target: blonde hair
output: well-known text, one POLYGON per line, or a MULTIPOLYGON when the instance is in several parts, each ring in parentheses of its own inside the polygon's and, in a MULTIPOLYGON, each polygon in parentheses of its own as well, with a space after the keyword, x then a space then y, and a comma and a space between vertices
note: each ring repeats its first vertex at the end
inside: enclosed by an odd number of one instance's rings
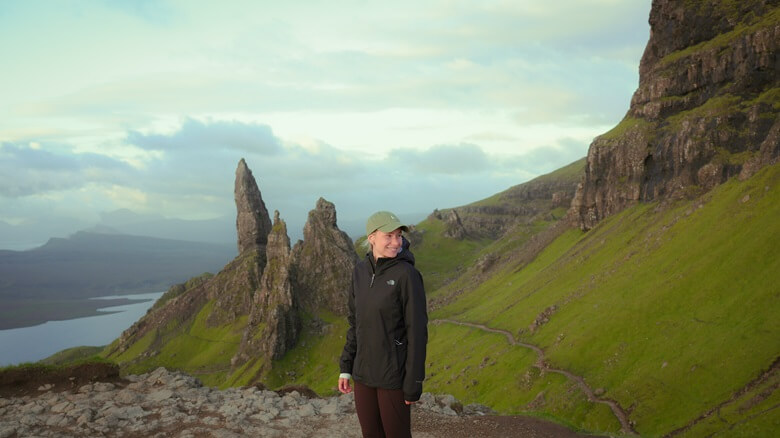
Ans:
POLYGON ((365 240, 360 243, 360 247, 364 249, 364 250, 368 252, 372 251, 373 247, 371 243, 367 237, 374 233, 370 233, 372 234, 367 235, 365 239, 365 240))

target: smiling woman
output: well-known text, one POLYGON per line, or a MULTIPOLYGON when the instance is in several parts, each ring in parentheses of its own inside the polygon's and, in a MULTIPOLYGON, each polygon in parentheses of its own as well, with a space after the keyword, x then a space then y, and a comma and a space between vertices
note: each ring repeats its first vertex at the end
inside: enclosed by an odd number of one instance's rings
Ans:
POLYGON ((409 250, 409 242, 402 237, 402 232, 410 230, 392 212, 379 211, 369 217, 366 224, 367 241, 371 247, 365 259, 355 266, 348 298, 348 318, 349 326, 340 362, 339 391, 349 394, 353 389, 349 379, 354 380, 355 404, 363 435, 367 437, 382 436, 411 437, 410 405, 418 401, 422 393, 422 383, 425 377, 425 361, 427 348, 427 313, 425 293, 421 274, 414 268, 414 257, 409 250))

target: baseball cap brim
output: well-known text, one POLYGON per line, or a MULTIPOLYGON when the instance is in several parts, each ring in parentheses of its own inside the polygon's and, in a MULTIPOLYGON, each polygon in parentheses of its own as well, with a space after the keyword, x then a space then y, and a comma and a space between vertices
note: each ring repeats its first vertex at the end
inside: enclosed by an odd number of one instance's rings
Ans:
POLYGON ((367 235, 372 233, 377 230, 388 233, 398 229, 408 232, 410 230, 406 225, 402 224, 396 215, 387 211, 375 212, 367 221, 366 226, 366 231, 367 235))

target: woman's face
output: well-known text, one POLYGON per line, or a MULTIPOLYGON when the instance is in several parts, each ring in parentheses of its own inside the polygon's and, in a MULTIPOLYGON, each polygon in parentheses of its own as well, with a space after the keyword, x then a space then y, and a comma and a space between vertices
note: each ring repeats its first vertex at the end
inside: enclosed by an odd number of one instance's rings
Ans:
POLYGON ((402 231, 400 228, 388 233, 377 230, 367 237, 372 246, 374 258, 393 258, 402 250, 402 231))

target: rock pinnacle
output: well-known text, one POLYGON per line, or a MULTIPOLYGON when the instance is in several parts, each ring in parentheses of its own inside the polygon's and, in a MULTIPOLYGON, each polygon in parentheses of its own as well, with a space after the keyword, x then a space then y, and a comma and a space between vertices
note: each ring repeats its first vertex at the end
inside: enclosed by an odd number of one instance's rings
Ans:
POLYGON ((256 182, 243 157, 239 162, 237 167, 234 193, 237 211, 237 217, 236 221, 237 229, 238 252, 240 254, 249 249, 265 247, 272 225, 269 215, 256 182))

